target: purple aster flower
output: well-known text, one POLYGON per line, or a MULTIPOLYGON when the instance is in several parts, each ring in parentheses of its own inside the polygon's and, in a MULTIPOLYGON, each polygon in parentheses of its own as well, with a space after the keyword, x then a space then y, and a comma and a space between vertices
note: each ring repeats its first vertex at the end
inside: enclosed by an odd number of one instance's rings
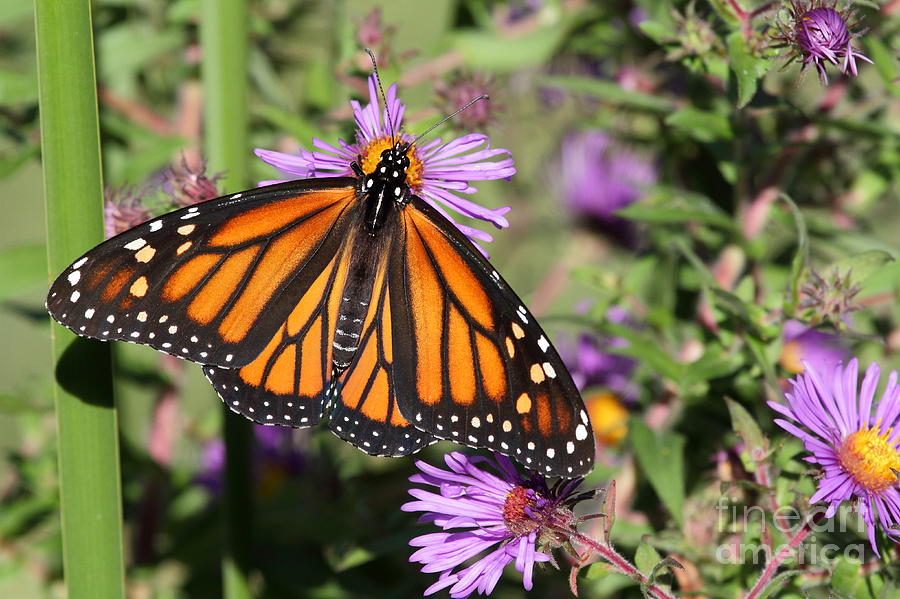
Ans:
POLYGON ((644 195, 645 189, 656 182, 657 172, 652 162, 634 152, 615 143, 604 131, 588 130, 567 135, 562 144, 560 154, 560 175, 564 200, 571 210, 578 216, 589 220, 612 232, 626 224, 624 220, 614 215, 616 211, 638 200, 644 195))
POLYGON ((839 12, 836 8, 837 4, 835 0, 812 0, 808 2, 791 0, 789 23, 779 23, 780 33, 774 37, 784 45, 791 47, 790 61, 797 60, 803 62, 803 71, 814 65, 823 84, 829 84, 825 66, 826 61, 839 66, 842 73, 846 74, 858 75, 856 58, 872 64, 872 60, 858 52, 852 45, 852 40, 860 34, 851 33, 850 29, 856 25, 853 11, 839 12))
MULTIPOLYGON (((477 189, 470 185, 471 181, 492 180, 511 177, 516 171, 509 151, 502 148, 490 148, 488 136, 481 134, 468 134, 443 144, 440 138, 412 147, 409 152, 410 164, 407 180, 414 193, 427 201, 474 241, 492 241, 492 237, 483 231, 455 222, 444 206, 468 217, 484 220, 501 229, 510 226, 505 215, 511 208, 488 209, 459 195, 475 193, 477 189)), ((361 168, 366 173, 371 173, 377 165, 382 151, 391 147, 399 140, 410 142, 415 138, 400 131, 406 107, 396 96, 396 84, 389 86, 386 96, 387 105, 384 111, 379 110, 376 78, 374 74, 368 80, 370 103, 364 106, 356 101, 351 101, 357 128, 356 140, 351 144, 339 138, 337 147, 313 138, 314 151, 301 150, 295 155, 261 149, 255 149, 256 156, 289 175, 301 178, 351 176, 350 163, 362 157, 361 168)), ((281 181, 262 181, 261 186, 281 181)))
POLYGON ((900 531, 896 527, 900 522, 900 390, 897 384, 897 372, 892 370, 880 400, 875 405, 874 398, 880 375, 880 367, 875 363, 869 364, 860 386, 858 382, 858 362, 853 358, 845 368, 841 362, 830 369, 820 370, 809 363, 804 364, 804 373, 791 380, 792 391, 785 394, 787 405, 769 401, 770 407, 790 420, 775 419, 775 423, 803 441, 805 447, 812 455, 803 459, 820 465, 824 472, 810 503, 825 501, 828 505, 825 517, 832 517, 841 503, 848 500, 855 501, 867 526, 869 541, 876 554, 875 534, 876 520, 893 542, 900 542, 900 531))
MULTIPOLYGON (((611 348, 623 348, 628 346, 628 341, 620 337, 599 336, 585 333, 580 335, 574 347, 563 348, 564 359, 579 390, 583 390, 593 387, 603 388, 613 392, 622 399, 628 402, 636 400, 638 396, 638 391, 631 378, 637 362, 631 357, 605 351, 611 348)), ((608 309, 606 316, 608 322, 616 324, 633 324, 626 309, 618 306, 613 306, 608 309)))
MULTIPOLYGON (((293 429, 287 427, 267 426, 254 424, 253 468, 257 490, 263 496, 268 496, 279 486, 284 479, 301 473, 304 467, 303 456, 293 443, 293 429)), ((222 490, 225 460, 225 445, 221 439, 214 439, 208 443, 204 449, 202 460, 202 467, 195 480, 215 495, 219 495, 222 490)))
POLYGON ((783 347, 779 362, 784 369, 793 374, 803 373, 803 362, 809 363, 819 372, 829 371, 835 364, 843 362, 850 357, 850 352, 843 338, 838 335, 828 333, 809 327, 796 320, 789 320, 784 323, 783 330, 783 347))
POLYGON ((420 548, 411 555, 410 561, 421 563, 423 572, 440 572, 439 579, 424 592, 427 596, 449 586, 452 599, 464 598, 475 592, 488 595, 495 587, 505 567, 511 563, 522 573, 525 590, 531 590, 534 563, 552 561, 550 554, 540 550, 561 547, 576 521, 570 507, 593 493, 575 493, 581 480, 560 481, 551 488, 540 476, 521 476, 509 458, 496 453, 492 459, 453 452, 444 456, 449 471, 416 461, 421 473, 410 477, 411 482, 435 487, 437 492, 412 487, 409 492, 416 500, 403 505, 401 509, 408 512, 425 512, 418 521, 433 523, 443 530, 411 539, 410 545, 420 548), (464 563, 474 559, 471 564, 461 568, 464 563))

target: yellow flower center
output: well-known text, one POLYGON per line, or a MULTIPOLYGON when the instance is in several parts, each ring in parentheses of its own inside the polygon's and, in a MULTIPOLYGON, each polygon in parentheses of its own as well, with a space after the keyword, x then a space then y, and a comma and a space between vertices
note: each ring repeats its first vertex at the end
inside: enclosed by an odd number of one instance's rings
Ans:
MULTIPOLYGON (((397 142, 401 141, 400 136, 381 136, 368 143, 362 150, 362 170, 367 174, 374 172, 380 160, 382 152, 393 147, 397 142)), ((410 165, 407 171, 407 184, 415 191, 419 190, 423 182, 423 176, 424 166, 422 160, 419 158, 415 146, 407 154, 410 161, 410 165)))
POLYGON ((900 471, 900 453, 892 447, 888 440, 893 430, 889 428, 881 435, 880 424, 870 429, 863 429, 852 434, 847 437, 838 451, 838 457, 841 464, 856 482, 871 492, 880 492, 897 483, 899 477, 894 471, 900 471))
POLYGON ((804 369, 801 360, 803 358, 799 341, 794 340, 784 344, 779 361, 780 365, 787 371, 792 374, 798 374, 803 373, 804 369))
POLYGON ((627 423, 628 419, 628 412, 617 397, 608 391, 601 391, 590 395, 586 398, 588 410, 596 439, 600 443, 606 445, 614 445, 618 443, 626 436, 628 429, 627 423))

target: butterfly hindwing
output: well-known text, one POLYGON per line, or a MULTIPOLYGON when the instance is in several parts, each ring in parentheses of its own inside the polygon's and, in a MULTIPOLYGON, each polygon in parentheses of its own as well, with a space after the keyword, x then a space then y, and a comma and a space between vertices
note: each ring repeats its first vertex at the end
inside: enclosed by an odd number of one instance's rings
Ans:
POLYGON ((158 217, 102 243, 74 262, 52 285, 46 306, 55 319, 82 336, 136 342, 202 364, 232 367, 246 365, 262 351, 304 290, 310 286, 341 245, 340 233, 349 208, 357 204, 353 178, 285 183, 218 198, 158 217))
POLYGON ((415 197, 402 213, 401 240, 394 247, 391 270, 391 302, 394 349, 405 356, 393 364, 400 412, 418 428, 434 436, 475 447, 491 449, 510 456, 542 474, 570 477, 587 473, 593 463, 594 443, 589 419, 579 393, 561 359, 529 311, 480 253, 456 228, 422 200, 415 197))
POLYGON ((373 455, 398 457, 411 454, 436 441, 431 435, 414 427, 403 417, 398 408, 394 364, 395 360, 404 360, 404 355, 395 355, 393 348, 391 307, 388 288, 388 253, 372 252, 377 263, 372 295, 359 337, 355 356, 347 370, 341 373, 337 381, 329 426, 338 437, 373 455))
POLYGON ((334 387, 332 380, 332 345, 342 291, 347 279, 352 243, 346 238, 344 244, 326 267, 302 295, 261 352, 252 362, 240 368, 229 369, 212 366, 204 366, 204 372, 226 405, 235 412, 259 423, 303 427, 318 424, 334 387))

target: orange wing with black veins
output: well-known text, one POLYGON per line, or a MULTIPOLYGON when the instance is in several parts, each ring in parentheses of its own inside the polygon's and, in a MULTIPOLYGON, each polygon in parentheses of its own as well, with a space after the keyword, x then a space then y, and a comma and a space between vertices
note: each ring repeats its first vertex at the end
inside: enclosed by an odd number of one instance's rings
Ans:
POLYGON ((153 219, 99 245, 74 262, 52 285, 46 306, 55 319, 82 336, 139 343, 198 363, 228 367, 244 367, 262 352, 295 307, 297 297, 318 279, 343 242, 342 235, 353 209, 358 206, 353 179, 321 179, 266 187, 218 198, 153 219))
POLYGON ((566 367, 531 313, 474 246, 455 227, 421 199, 417 198, 402 212, 402 243, 396 243, 392 258, 390 291, 395 353, 405 356, 393 364, 397 401, 401 414, 419 429, 439 438, 507 454, 545 475, 573 477, 586 474, 593 464, 594 442, 587 411, 566 367))

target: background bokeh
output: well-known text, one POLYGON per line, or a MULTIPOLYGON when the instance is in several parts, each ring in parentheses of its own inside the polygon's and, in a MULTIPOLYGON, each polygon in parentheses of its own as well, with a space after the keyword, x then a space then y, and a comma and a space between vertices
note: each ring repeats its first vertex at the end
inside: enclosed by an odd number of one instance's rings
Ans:
MULTIPOLYGON (((795 318, 828 334, 842 354, 895 367, 900 346, 898 249, 900 164, 900 4, 858 3, 861 38, 854 42, 876 65, 860 64, 860 77, 844 79, 832 65, 830 86, 786 63, 770 41, 779 6, 741 24, 727 2, 410 0, 259 0, 251 2, 251 146, 245 150, 254 180, 274 178, 277 173, 252 155, 254 146, 291 152, 315 136, 330 142, 353 135, 349 99, 361 99, 370 66, 362 47, 373 47, 385 85, 398 81, 409 133, 420 132, 465 100, 459 89, 484 90, 492 101, 441 128, 440 135, 453 138, 475 124, 515 158, 518 172, 511 180, 479 183, 475 200, 489 207, 511 206, 509 229, 492 231, 491 260, 537 315, 584 387, 601 443, 599 464, 588 485, 618 481, 620 495, 613 542, 630 558, 640 546, 680 557, 693 568, 678 574, 677 586, 710 597, 737 597, 763 566, 720 563, 714 551, 730 534, 759 539, 755 527, 736 532, 716 528, 715 504, 726 488, 737 488, 737 502, 753 506, 768 492, 752 474, 723 398, 736 399, 772 439, 772 465, 782 476, 770 487, 780 504, 803 506, 814 484, 796 457, 802 446, 778 433, 763 400, 775 398, 805 350, 783 326, 795 318), (791 271, 798 251, 798 224, 781 192, 799 205, 810 240, 807 269, 791 271), (849 276, 853 294, 835 284, 834 273, 849 276), (792 283, 805 290, 799 304, 789 296, 792 283), (635 201, 619 218, 611 212, 635 201)), ((29 1, 0 4, 0 592, 3 597, 62 597, 48 318, 42 307, 47 283, 32 10, 29 1)), ((255 590, 267 597, 415 597, 434 580, 409 564, 407 541, 425 530, 401 510, 413 461, 370 458, 320 429, 259 433, 254 521, 255 590)), ((220 594, 218 501, 221 458, 219 401, 196 367, 131 344, 115 348, 122 449, 129 593, 134 597, 214 597, 220 594)), ((105 184, 113 190, 133 186, 152 213, 166 209, 160 178, 183 159, 199 167, 202 115, 196 0, 97 0, 94 10, 105 184)), ((780 596, 897 596, 896 549, 888 547, 879 561, 866 551, 867 570, 845 560, 804 566, 780 596)), ((629 580, 589 567, 581 582, 581 596, 641 595, 629 580)), ((558 597, 569 591, 564 559, 562 572, 540 571, 532 597, 558 597)), ((494 594, 499 597, 522 597, 521 582, 510 574, 494 594)), ((828 538, 843 546, 863 538, 854 527, 828 538)), ((434 464, 451 445, 438 443, 420 454, 434 464)), ((216 182, 222 192, 238 192, 224 172, 216 182)), ((748 10, 766 3, 741 0, 748 10)))

